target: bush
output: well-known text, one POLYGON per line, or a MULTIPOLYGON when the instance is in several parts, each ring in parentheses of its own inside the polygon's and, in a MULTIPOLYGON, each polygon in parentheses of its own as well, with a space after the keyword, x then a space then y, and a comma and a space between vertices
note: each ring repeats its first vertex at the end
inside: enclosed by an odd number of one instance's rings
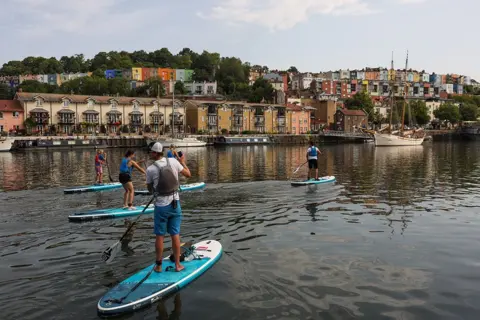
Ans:
POLYGON ((127 125, 123 125, 122 128, 122 130, 120 130, 124 133, 129 133, 129 129, 127 125))
POLYGON ((102 124, 100 127, 100 133, 105 134, 107 130, 105 125, 102 124))
POLYGON ((228 132, 229 131, 225 128, 224 128, 222 129, 221 130, 221 134, 226 135, 228 132))
POLYGON ((229 134, 234 135, 240 133, 237 131, 229 131, 229 134))

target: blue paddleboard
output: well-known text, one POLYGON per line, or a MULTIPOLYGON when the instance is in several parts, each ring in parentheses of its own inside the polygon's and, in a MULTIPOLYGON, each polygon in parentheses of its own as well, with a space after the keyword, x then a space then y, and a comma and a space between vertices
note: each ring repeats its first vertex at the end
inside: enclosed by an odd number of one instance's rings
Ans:
MULTIPOLYGON (((82 221, 87 221, 105 219, 109 219, 125 217, 134 216, 142 214, 142 212, 145 206, 143 205, 141 206, 136 206, 135 210, 131 210, 120 208, 116 208, 102 209, 76 213, 68 216, 68 220, 77 222, 82 221)), ((154 205, 152 204, 145 210, 144 214, 153 213, 154 209, 154 205)))
POLYGON ((77 193, 86 192, 90 192, 106 190, 118 188, 122 187, 122 184, 119 182, 113 182, 115 183, 93 184, 95 185, 83 186, 73 187, 65 189, 64 188, 64 193, 67 194, 77 193))
MULTIPOLYGON (((190 184, 180 185, 179 191, 191 191, 200 189, 204 187, 205 187, 206 184, 203 182, 197 182, 199 183, 194 183, 190 184)), ((134 193, 136 195, 149 195, 149 194, 148 190, 135 190, 134 193)))
POLYGON ((180 272, 170 271, 165 271, 169 267, 174 267, 174 263, 170 261, 169 257, 164 259, 162 265, 162 272, 158 273, 152 270, 154 263, 126 279, 108 291, 99 301, 97 305, 97 311, 102 316, 112 316, 134 311, 149 305, 183 288, 193 281, 201 275, 220 259, 222 252, 222 246, 218 241, 212 240, 206 240, 193 244, 194 249, 193 252, 196 257, 194 260, 180 262, 186 268, 180 272))
POLYGON ((336 180, 335 176, 326 176, 319 178, 319 180, 317 180, 313 179, 301 181, 292 181, 291 184, 293 186, 307 185, 316 184, 321 184, 331 182, 337 181, 336 180))

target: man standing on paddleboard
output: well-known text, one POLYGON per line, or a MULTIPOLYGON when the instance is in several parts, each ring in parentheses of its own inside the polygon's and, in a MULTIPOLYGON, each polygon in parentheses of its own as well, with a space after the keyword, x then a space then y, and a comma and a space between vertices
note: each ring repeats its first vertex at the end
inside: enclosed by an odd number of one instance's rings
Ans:
POLYGON ((310 141, 310 146, 307 151, 306 155, 308 163, 308 169, 309 167, 308 174, 308 181, 311 178, 313 169, 315 169, 315 180, 319 180, 318 175, 318 155, 321 154, 320 150, 315 146, 313 141, 310 141))
POLYGON ((156 194, 156 199, 154 213, 154 233, 156 237, 155 247, 156 251, 156 264, 154 268, 154 272, 162 272, 162 266, 164 243, 164 236, 168 232, 172 239, 173 252, 175 259, 175 269, 177 272, 185 269, 180 263, 180 228, 182 217, 180 202, 178 191, 179 184, 178 175, 180 173, 187 178, 191 176, 190 170, 185 163, 185 155, 182 155, 178 160, 174 158, 165 158, 163 151, 163 147, 160 142, 156 142, 151 148, 151 157, 155 162, 147 168, 146 175, 146 182, 150 194, 156 194))

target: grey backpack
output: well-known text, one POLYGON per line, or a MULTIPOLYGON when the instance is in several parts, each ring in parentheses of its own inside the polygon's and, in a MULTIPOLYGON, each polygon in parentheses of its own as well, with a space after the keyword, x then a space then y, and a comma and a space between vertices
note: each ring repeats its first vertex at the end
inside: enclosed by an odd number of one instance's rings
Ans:
POLYGON ((156 196, 168 196, 172 195, 176 192, 178 192, 179 186, 179 182, 173 171, 173 169, 170 164, 168 157, 166 158, 167 164, 166 166, 161 166, 156 162, 153 163, 159 170, 158 182, 156 186, 154 186, 154 192, 156 196))

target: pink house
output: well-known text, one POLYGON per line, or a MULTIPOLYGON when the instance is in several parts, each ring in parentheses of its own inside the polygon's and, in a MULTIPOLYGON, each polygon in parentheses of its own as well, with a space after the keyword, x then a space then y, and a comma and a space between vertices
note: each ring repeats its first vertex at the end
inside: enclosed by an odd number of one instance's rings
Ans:
POLYGON ((0 132, 4 131, 5 132, 16 132, 24 129, 24 112, 23 108, 18 100, 0 100, 0 132))
POLYGON ((310 120, 311 112, 309 107, 300 106, 295 104, 287 104, 287 109, 289 114, 291 118, 289 131, 293 134, 307 134, 310 130, 310 124, 311 126, 310 120))

